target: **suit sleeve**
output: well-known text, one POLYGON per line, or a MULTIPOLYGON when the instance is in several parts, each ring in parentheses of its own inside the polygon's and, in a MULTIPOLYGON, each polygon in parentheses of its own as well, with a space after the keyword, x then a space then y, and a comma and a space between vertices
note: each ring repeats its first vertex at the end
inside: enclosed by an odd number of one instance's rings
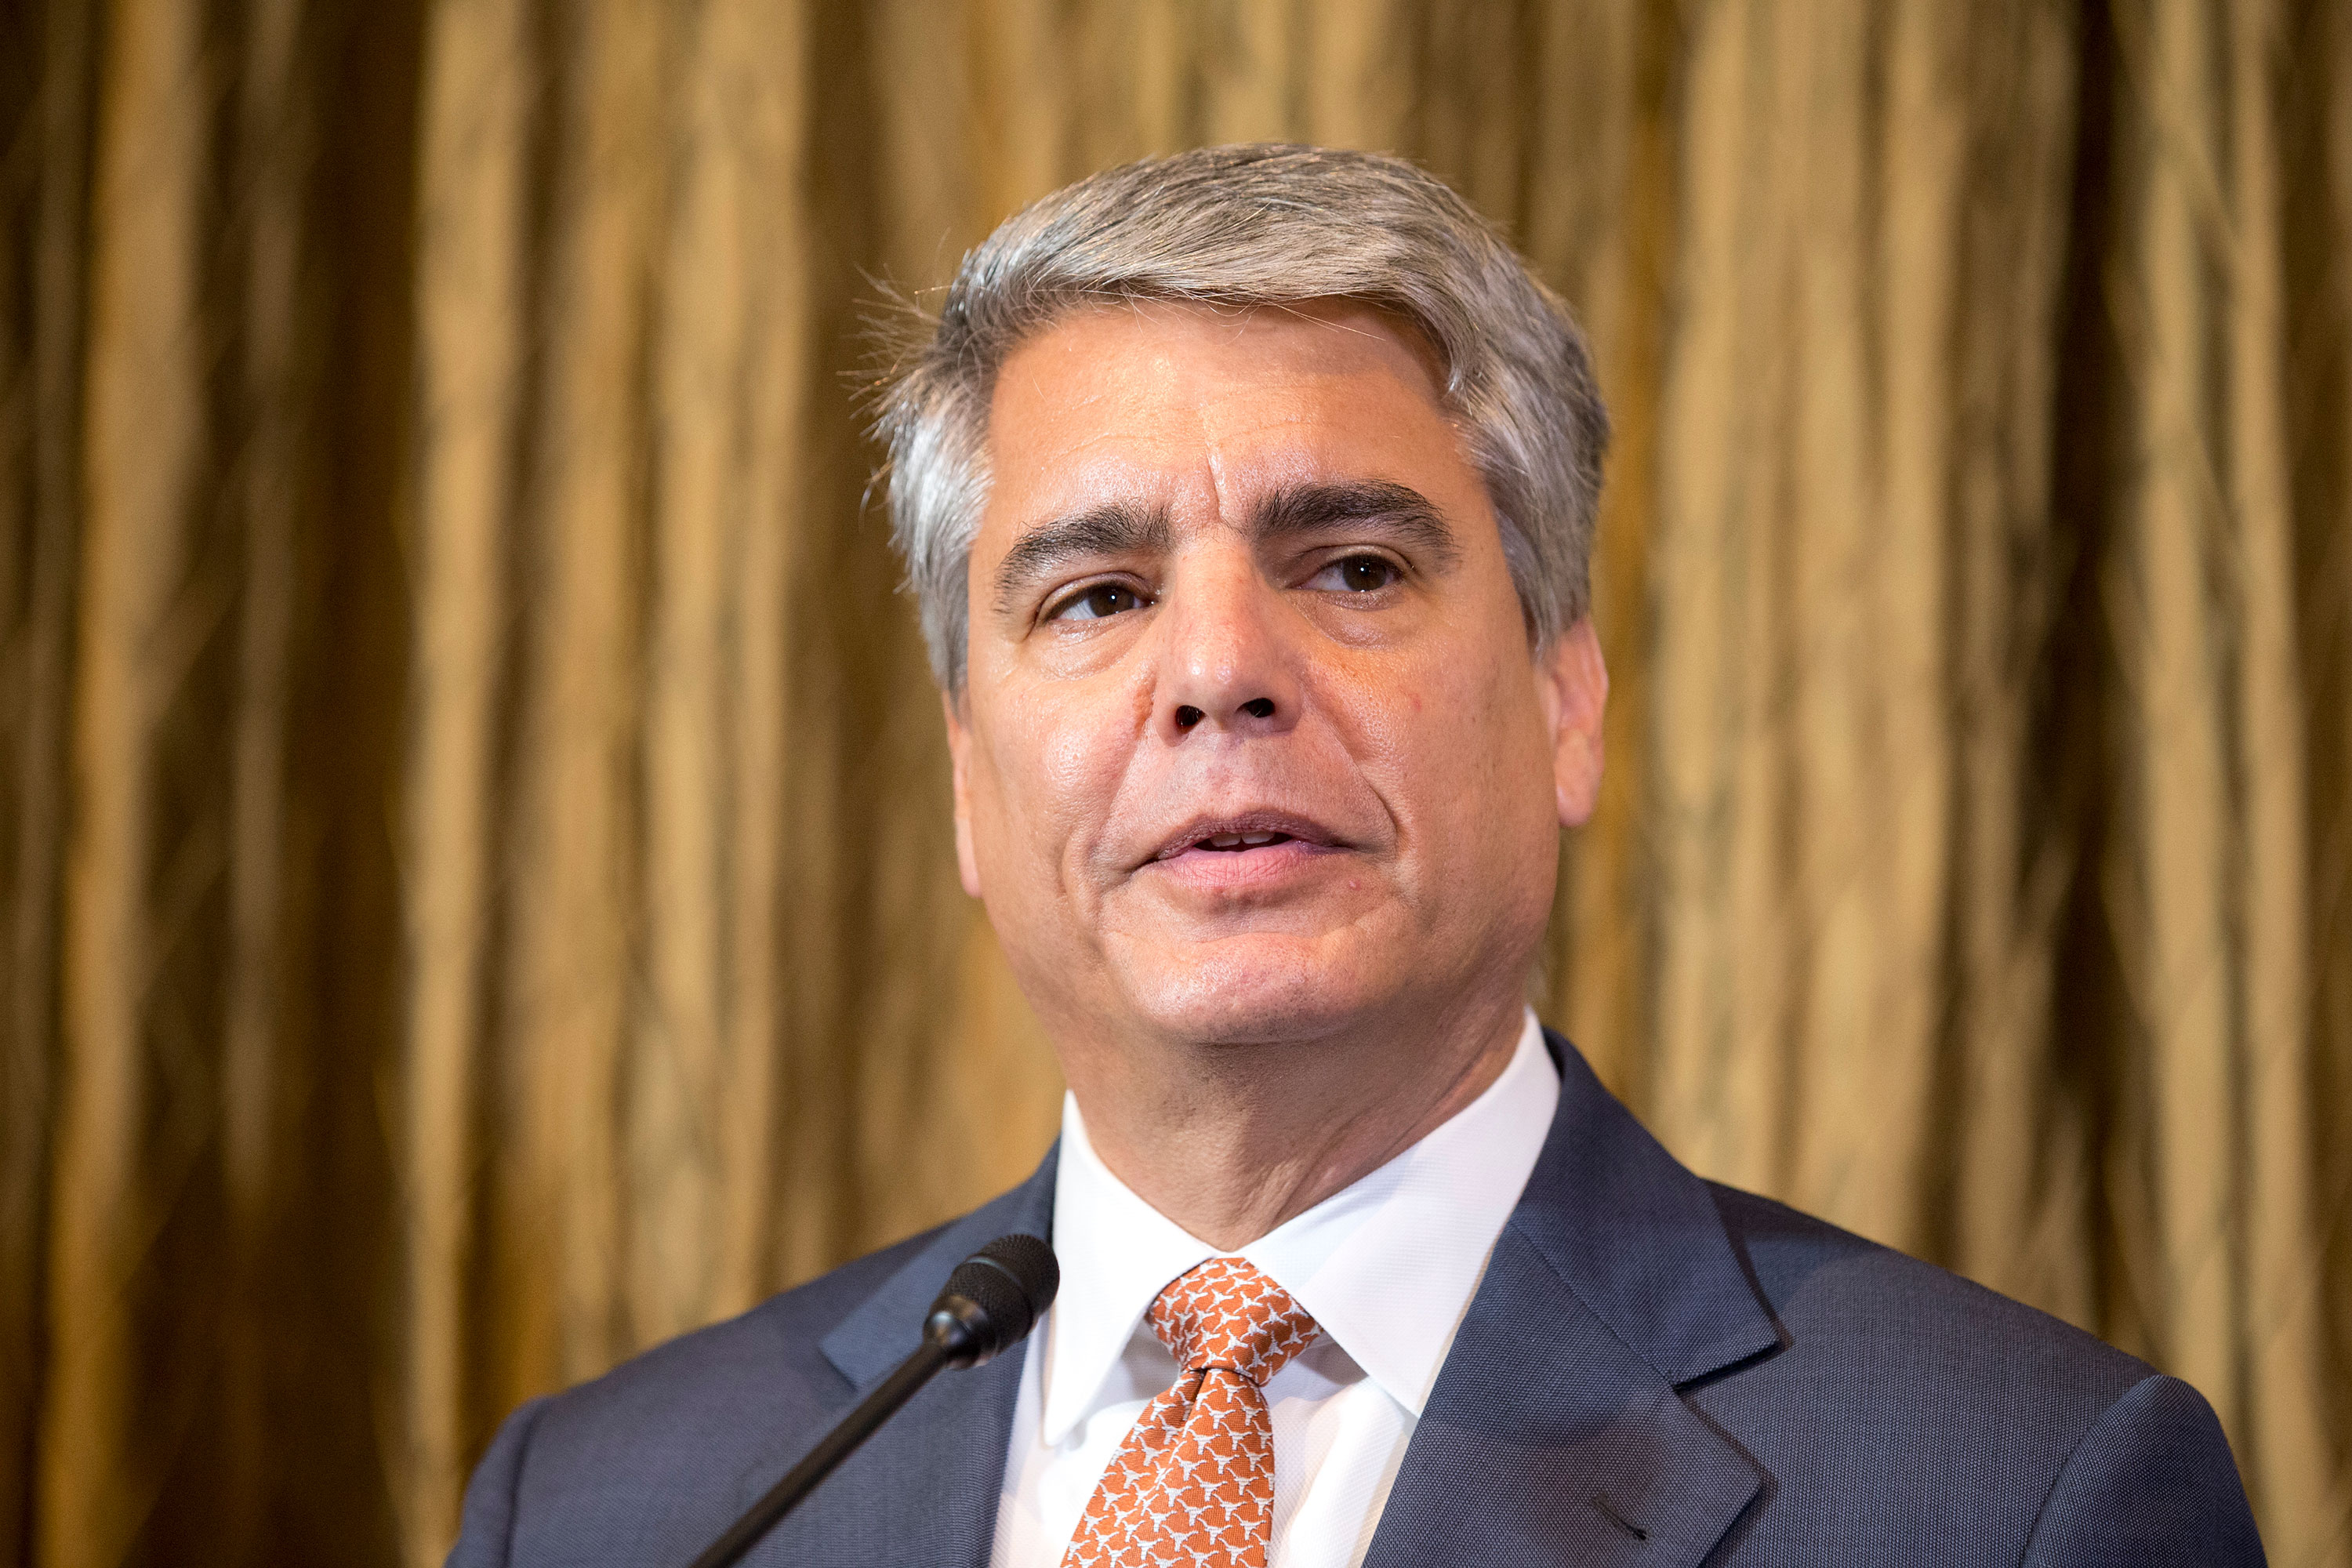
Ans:
POLYGON ((467 1490, 459 1538, 446 1560, 446 1568, 507 1568, 509 1559, 519 1487, 524 1456, 535 1422, 546 1401, 542 1398, 525 1402, 506 1419, 473 1476, 467 1490))
POLYGON ((2026 1568, 2103 1568, 2106 1565, 2210 1565, 2214 1568, 2259 1568, 2265 1558, 2228 1441, 2212 1410, 2194 1389, 2176 1378, 2153 1374, 2135 1385, 2105 1412, 2072 1454, 2044 1503, 2022 1559, 2026 1568))

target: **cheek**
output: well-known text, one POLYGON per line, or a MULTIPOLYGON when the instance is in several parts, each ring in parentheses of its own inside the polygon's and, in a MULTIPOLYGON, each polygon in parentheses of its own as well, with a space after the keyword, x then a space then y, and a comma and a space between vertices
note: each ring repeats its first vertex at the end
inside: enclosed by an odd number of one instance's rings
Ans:
POLYGON ((1102 793, 1110 752, 1100 730, 1087 724, 1064 724, 1046 728, 1033 739, 1036 791, 1041 799, 1051 803, 1052 815, 1066 823, 1080 820, 1099 804, 1096 797, 1102 793))
POLYGON ((1037 702, 1011 703, 992 728, 988 785, 980 809, 990 818, 983 854, 1026 879, 1055 880, 1063 859, 1073 851, 1083 855, 1107 815, 1118 790, 1122 763, 1118 727, 1079 710, 1075 703, 1037 702))
POLYGON ((1398 680, 1369 683, 1359 725, 1362 758, 1391 782, 1392 805, 1408 834, 1430 841, 1464 846, 1475 853, 1517 857, 1517 838, 1530 822, 1541 828, 1554 820, 1552 776, 1530 669, 1520 668, 1527 656, 1510 647, 1492 655, 1463 649, 1463 657, 1433 661, 1398 680))

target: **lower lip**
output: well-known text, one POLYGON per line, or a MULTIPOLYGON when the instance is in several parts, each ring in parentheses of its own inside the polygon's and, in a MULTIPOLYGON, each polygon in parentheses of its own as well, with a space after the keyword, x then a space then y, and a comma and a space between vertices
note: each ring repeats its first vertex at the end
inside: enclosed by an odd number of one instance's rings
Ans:
POLYGON ((1206 891, 1243 891, 1270 887, 1297 877, 1341 853, 1335 848, 1293 838, 1263 846, 1233 850, 1191 848, 1149 863, 1148 868, 1173 879, 1180 885, 1206 891))

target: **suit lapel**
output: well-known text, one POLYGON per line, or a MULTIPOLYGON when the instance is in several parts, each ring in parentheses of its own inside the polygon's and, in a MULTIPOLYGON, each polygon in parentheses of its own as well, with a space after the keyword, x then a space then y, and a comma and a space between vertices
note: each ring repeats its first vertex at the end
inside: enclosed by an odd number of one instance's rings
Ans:
MULTIPOLYGON (((1680 1397, 1683 1387, 1780 1347, 1780 1336, 1734 1250, 1705 1184, 1674 1161, 1601 1086, 1571 1046, 1547 1036, 1563 1080, 1559 1110, 1523 1197, 1504 1230, 1403 1459, 1365 1563, 1367 1568, 1563 1561, 1661 1568, 1700 1562, 1765 1484, 1758 1467, 1680 1397)), ((755 1563, 986 1565, 1024 1357, 1013 1352, 975 1371, 942 1373, 751 1554, 755 1563)), ((845 1380, 835 1419, 912 1350, 921 1315, 956 1263, 988 1239, 1015 1229, 1050 1237, 1055 1153, 1024 1185, 943 1230, 824 1340, 823 1352, 845 1380)), ((766 1455, 742 1477, 739 1507, 757 1496, 817 1439, 812 1429, 766 1455)))
MULTIPOLYGON (((986 1568, 1026 1342, 980 1368, 941 1373, 851 1457, 747 1561, 768 1564, 812 1563, 898 1568, 911 1563, 986 1568)), ((916 1347, 921 1319, 956 1264, 990 1239, 1014 1230, 1049 1237, 1057 1150, 1024 1185, 948 1226, 821 1342, 823 1352, 848 1384, 827 1426, 872 1389, 916 1347)), ((789 1448, 772 1453, 742 1479, 739 1506, 748 1506, 822 1436, 821 1429, 797 1434, 789 1448)))
POLYGON ((1721 1539, 1764 1483, 1756 1465, 1680 1398, 1680 1387, 1778 1347, 1780 1337, 1734 1251, 1704 1184, 1675 1162, 1601 1086, 1571 1047, 1554 1035, 1547 1038, 1563 1075, 1560 1108, 1522 1200, 1507 1225, 1425 1408, 1382 1513, 1365 1568, 1399 1568, 1411 1563, 1696 1563, 1721 1539))

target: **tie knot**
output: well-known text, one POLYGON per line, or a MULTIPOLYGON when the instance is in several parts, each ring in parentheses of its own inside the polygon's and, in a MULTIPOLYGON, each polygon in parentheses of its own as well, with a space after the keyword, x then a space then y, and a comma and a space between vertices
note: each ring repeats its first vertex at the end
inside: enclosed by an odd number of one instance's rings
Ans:
POLYGON ((1314 1320, 1276 1283, 1241 1258, 1218 1258, 1201 1264, 1164 1288, 1147 1314, 1153 1330, 1188 1373, 1213 1367, 1231 1370, 1260 1386, 1313 1341, 1318 1331, 1314 1320))

